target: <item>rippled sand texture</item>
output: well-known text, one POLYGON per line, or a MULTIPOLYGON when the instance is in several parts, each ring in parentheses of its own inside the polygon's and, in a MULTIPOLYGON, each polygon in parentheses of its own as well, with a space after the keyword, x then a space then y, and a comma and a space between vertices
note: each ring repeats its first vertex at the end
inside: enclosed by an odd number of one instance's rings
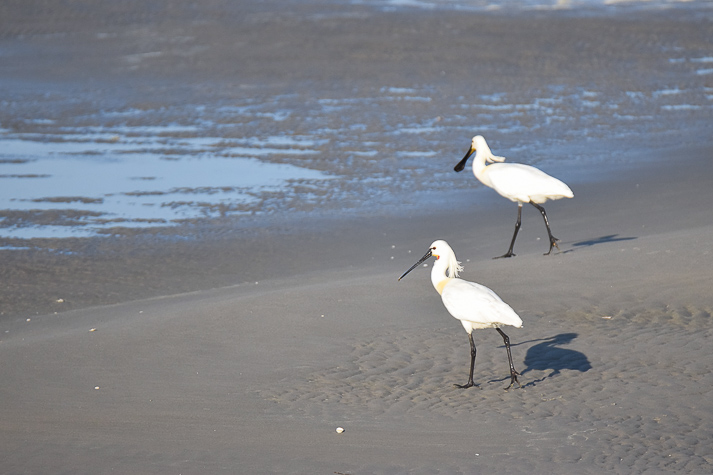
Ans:
MULTIPOLYGON (((491 425, 518 435, 501 451, 511 464, 524 468, 541 463, 580 463, 582 468, 609 471, 705 471, 713 465, 713 453, 708 442, 713 429, 710 413, 710 358, 702 357, 700 345, 711 337, 709 309, 656 309, 645 313, 645 323, 619 316, 579 318, 568 315, 555 315, 559 322, 530 319, 526 339, 513 347, 517 369, 522 373, 523 390, 502 391, 508 382, 507 360, 498 334, 475 335, 479 350, 475 373, 481 390, 462 391, 454 388, 452 382, 464 383, 467 376, 468 352, 467 339, 457 324, 437 330, 421 329, 381 333, 345 348, 333 367, 324 371, 305 373, 280 382, 280 389, 261 393, 279 406, 279 413, 339 422, 356 432, 364 420, 420 419, 471 422, 473 432, 481 434, 494 430, 491 425)), ((491 446, 474 443, 472 450, 484 458, 496 457, 491 446)), ((470 468, 476 470, 480 464, 470 461, 470 468)))

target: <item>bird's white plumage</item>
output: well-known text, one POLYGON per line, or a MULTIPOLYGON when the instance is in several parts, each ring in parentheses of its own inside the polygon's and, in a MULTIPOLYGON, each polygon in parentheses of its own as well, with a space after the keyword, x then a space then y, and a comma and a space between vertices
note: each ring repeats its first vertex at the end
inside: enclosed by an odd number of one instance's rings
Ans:
POLYGON ((493 163, 487 166, 485 162, 504 162, 505 158, 493 155, 483 136, 476 136, 472 140, 471 149, 477 152, 472 164, 474 176, 485 185, 492 188, 502 196, 514 202, 525 203, 532 202, 541 204, 548 200, 554 200, 562 198, 570 198, 574 196, 570 188, 563 182, 531 166, 513 163, 493 163))
POLYGON ((522 328, 522 321, 512 308, 490 289, 482 285, 460 279, 451 279, 445 286, 441 295, 443 303, 450 314, 461 322, 468 333, 475 329, 493 328, 503 325, 509 325, 522 328))
POLYGON ((553 200, 573 197, 572 191, 566 184, 536 168, 527 165, 511 163, 496 163, 486 167, 483 173, 487 176, 492 188, 500 195, 514 202, 526 203, 531 201, 540 204, 545 203, 548 199, 553 200))
POLYGON ((455 277, 456 273, 451 272, 455 262, 460 271, 462 270, 451 247, 445 241, 439 240, 431 244, 431 253, 437 259, 432 269, 431 278, 433 285, 441 295, 443 303, 450 314, 461 322, 468 333, 475 329, 493 328, 501 325, 522 326, 522 321, 515 311, 492 290, 482 285, 455 277))

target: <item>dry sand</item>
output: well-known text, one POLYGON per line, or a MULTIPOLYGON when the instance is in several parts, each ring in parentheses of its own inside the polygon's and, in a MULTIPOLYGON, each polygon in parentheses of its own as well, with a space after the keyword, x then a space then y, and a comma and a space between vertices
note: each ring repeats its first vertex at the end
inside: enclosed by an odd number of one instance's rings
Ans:
MULTIPOLYGON (((561 238, 561 252, 547 257, 544 227, 537 212, 526 208, 513 260, 491 260, 504 252, 512 232, 516 206, 480 188, 453 198, 453 211, 427 210, 400 217, 375 217, 329 227, 330 234, 277 235, 268 238, 269 252, 225 238, 220 259, 243 262, 240 285, 37 316, 19 313, 1 321, 0 334, 0 461, 2 473, 182 473, 418 474, 439 473, 709 473, 713 471, 713 393, 711 338, 713 239, 710 204, 713 199, 713 145, 707 137, 694 145, 660 150, 654 160, 598 181, 574 185, 575 198, 546 205, 555 236, 561 238), (524 328, 507 330, 523 388, 503 391, 508 379, 506 356, 499 334, 492 330, 477 331, 476 389, 460 390, 452 386, 467 379, 468 340, 460 324, 446 313, 423 268, 416 270, 400 283, 396 279, 438 238, 448 240, 465 266, 464 278, 490 286, 522 316, 524 328), (270 271, 261 268, 260 257, 266 258, 270 271)), ((138 295, 127 282, 117 301, 138 295)), ((167 266, 172 272, 194 261, 177 259, 167 266)), ((224 285, 231 273, 210 282, 224 285)), ((163 275, 145 267, 146 276, 163 275)), ((173 287, 157 282, 156 291, 173 287)))

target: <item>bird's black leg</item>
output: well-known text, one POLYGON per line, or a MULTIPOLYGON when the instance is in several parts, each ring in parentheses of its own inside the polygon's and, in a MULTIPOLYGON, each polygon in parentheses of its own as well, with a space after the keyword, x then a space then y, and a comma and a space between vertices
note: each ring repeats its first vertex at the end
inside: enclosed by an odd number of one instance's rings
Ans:
POLYGON ((552 235, 545 209, 541 206, 531 201, 530 203, 539 210, 543 217, 547 230, 549 238, 550 244, 549 251, 545 255, 549 255, 552 251, 553 247, 555 247, 559 250, 557 242, 560 241, 552 235))
POLYGON ((468 388, 474 386, 473 377, 474 367, 476 355, 476 349, 472 335, 473 332, 469 333, 469 337, 471 353, 471 357, 470 370, 468 382, 464 385, 460 385, 456 384, 454 386, 461 388, 468 388))
POLYGON ((508 258, 517 255, 513 253, 513 249, 515 241, 521 225, 521 218, 522 204, 518 202, 518 212, 516 224, 515 229, 509 249, 506 254, 494 258, 494 259, 503 258, 508 258))
POLYGON ((508 357, 511 376, 511 381, 508 387, 504 389, 507 390, 511 388, 515 382, 519 386, 517 387, 522 387, 521 386, 517 378, 518 372, 514 368, 512 357, 511 355, 510 342, 509 338, 500 328, 496 327, 496 329, 500 334, 503 338, 504 342, 507 352, 508 357))

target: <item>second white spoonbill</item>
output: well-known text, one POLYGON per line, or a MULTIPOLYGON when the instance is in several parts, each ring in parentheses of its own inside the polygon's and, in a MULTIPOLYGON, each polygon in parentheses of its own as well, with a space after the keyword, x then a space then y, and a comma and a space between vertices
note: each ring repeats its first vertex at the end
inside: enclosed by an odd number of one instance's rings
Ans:
POLYGON ((463 158, 454 168, 457 173, 463 170, 469 157, 476 152, 473 162, 473 172, 476 178, 485 185, 493 189, 502 196, 518 204, 518 212, 515 230, 507 253, 496 258, 505 258, 515 256, 513 248, 521 223, 521 213, 523 203, 529 203, 539 210, 544 220, 549 238, 549 251, 544 255, 549 255, 555 246, 559 251, 558 240, 552 235, 545 209, 540 205, 548 200, 556 200, 562 198, 570 198, 574 196, 570 188, 563 182, 531 166, 515 163, 493 163, 506 161, 504 157, 495 156, 491 151, 484 138, 479 135, 473 137, 470 149, 463 158), (486 161, 493 164, 486 167, 486 161))
POLYGON ((454 252, 447 242, 440 239, 432 243, 427 253, 398 279, 399 281, 415 268, 431 257, 436 257, 431 273, 431 280, 434 287, 441 296, 444 305, 451 315, 460 321, 467 332, 469 337, 471 356, 469 379, 465 385, 455 385, 461 388, 468 388, 474 385, 473 378, 476 350, 472 334, 473 329, 495 328, 502 337, 507 351, 510 371, 510 385, 504 389, 508 389, 515 384, 520 385, 512 360, 509 337, 498 327, 502 325, 511 325, 518 328, 522 327, 522 321, 512 308, 499 297, 494 291, 480 284, 458 278, 459 272, 464 270, 457 260, 454 252))

